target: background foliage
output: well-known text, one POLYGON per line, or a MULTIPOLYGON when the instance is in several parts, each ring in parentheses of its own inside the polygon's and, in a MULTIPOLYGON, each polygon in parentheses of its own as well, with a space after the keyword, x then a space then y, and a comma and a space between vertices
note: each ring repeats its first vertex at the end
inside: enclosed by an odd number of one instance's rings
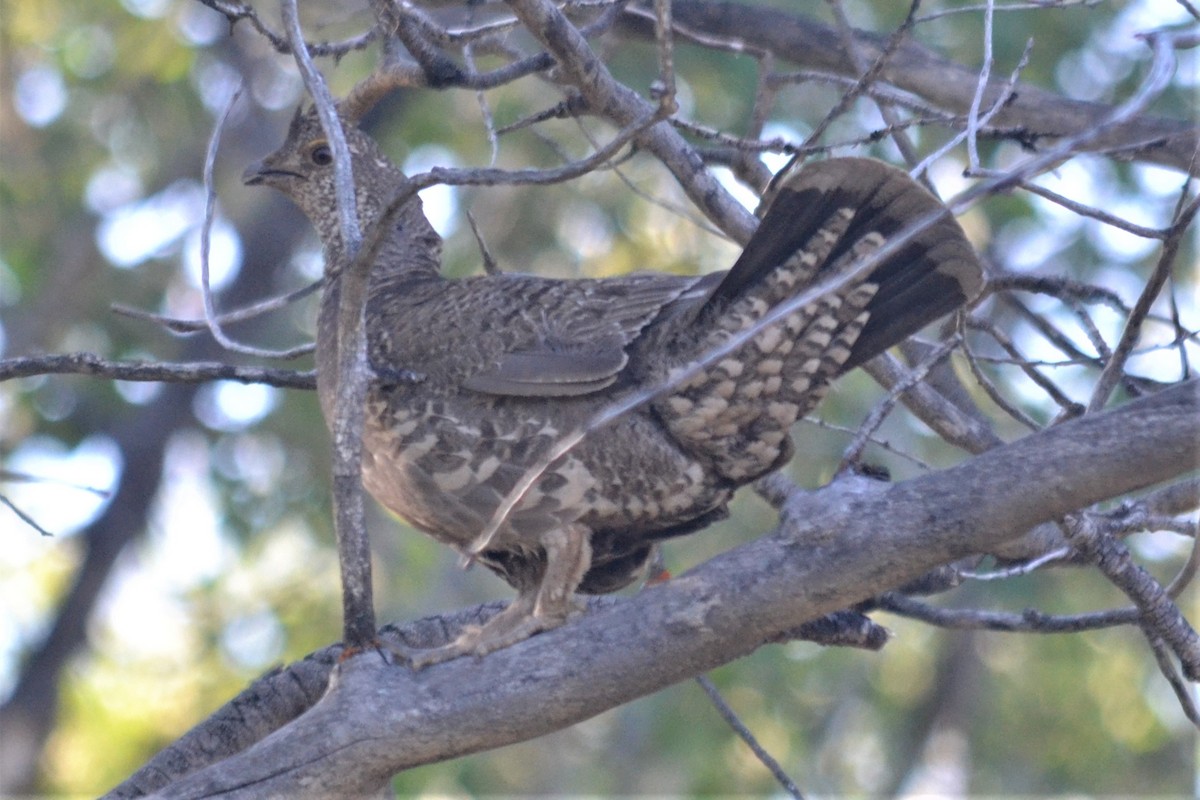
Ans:
MULTIPOLYGON (((292 660, 339 637, 337 571, 330 540, 326 434, 312 394, 230 384, 184 387, 49 376, 0 384, 0 452, 5 496, 55 536, 45 538, 0 506, 0 598, 0 691, 48 733, 22 789, 95 794, 115 783, 274 663, 292 660), (77 486, 114 490, 134 494, 116 521, 104 516, 120 496, 104 499, 77 486)), ((203 201, 199 178, 207 139, 228 96, 244 80, 216 167, 220 209, 213 267, 224 267, 223 308, 296 287, 320 274, 320 250, 297 213, 271 194, 239 185, 243 166, 274 147, 302 92, 289 60, 195 1, 146 0, 100 3, 9 0, 0 16, 0 340, 4 355, 89 350, 107 357, 235 360, 199 337, 175 338, 154 324, 112 314, 113 303, 193 318, 200 314, 196 251, 203 201)), ((747 724, 804 788, 820 794, 917 792, 1179 794, 1195 781, 1196 739, 1135 630, 1116 630, 1067 637, 941 632, 913 622, 881 616, 897 635, 878 655, 798 644, 764 649, 712 676, 747 724)), ((502 268, 562 276, 611 275, 642 269, 701 271, 726 267, 737 249, 658 201, 685 206, 670 176, 650 159, 634 158, 621 169, 559 186, 441 190, 426 198, 447 237, 447 270, 460 276, 478 270, 479 250, 464 221, 469 210, 502 268)), ((684 684, 544 739, 405 773, 396 784, 402 793, 760 794, 779 788, 691 684, 684 684)), ((1187 19, 1181 4, 1145 2, 1009 12, 997 18, 997 69, 1011 70, 1031 36, 1035 47, 1021 79, 1081 99, 1116 101, 1135 85, 1146 56, 1134 33, 1187 19)), ((1153 245, 1019 193, 970 211, 962 221, 976 245, 1006 263, 1036 271, 1050 264, 1134 298, 1158 251, 1153 245)), ((490 575, 457 570, 454 555, 379 513, 373 523, 381 620, 409 619, 508 594, 490 575)), ((475 93, 420 91, 392 101, 368 122, 388 153, 409 168, 486 164, 494 157, 475 93)), ((1168 170, 1089 158, 1062 167, 1059 189, 1144 225, 1165 225, 1183 178, 1168 170)), ((680 45, 683 116, 722 130, 742 131, 756 90, 753 59, 680 45)), ((943 598, 954 605, 1068 613, 1120 604, 1111 586, 1067 570, 961 589, 943 598)), ((667 565, 676 573, 772 526, 765 503, 745 492, 731 521, 666 547, 667 565)), ((838 97, 834 89, 808 84, 782 92, 766 134, 801 140, 838 97)), ((981 15, 961 12, 917 27, 916 39, 964 65, 980 64, 981 15)), ((793 475, 806 486, 828 479, 848 437, 807 423, 793 475)), ((286 346, 312 336, 312 302, 232 331, 265 346, 286 346)), ((486 95, 498 126, 515 121, 556 99, 537 79, 527 79, 486 95)), ((843 380, 820 411, 827 423, 855 425, 880 395, 861 373, 843 380)), ((899 413, 883 429, 883 438, 937 466, 959 458, 918 423, 899 413)), ((334 39, 364 29, 368 9, 313 3, 303 9, 310 37, 334 39)), ((528 131, 503 136, 496 163, 515 167, 558 163, 552 143, 528 131)), ((652 48, 623 41, 606 52, 616 76, 640 90, 655 76, 652 48)), ((1179 118, 1194 113, 1195 49, 1153 112, 1179 118)), ((854 25, 886 33, 904 17, 902 3, 846 2, 854 25)), ((1158 536, 1134 542, 1143 563, 1165 579, 1179 562, 1184 543, 1158 536)), ((872 104, 861 102, 826 137, 853 139, 882 126, 872 104)), ((1046 420, 1055 410, 1013 371, 996 370, 1031 415, 1046 420)), ((324 65, 339 93, 370 68, 371 53, 324 65)), ((575 155, 587 148, 575 121, 560 121, 541 129, 575 155)), ((1169 354, 1139 363, 1148 377, 1175 380, 1180 364, 1169 354)), ((920 468, 878 448, 869 455, 902 479, 920 468)), ((962 186, 953 156, 933 176, 949 195, 962 186)), ((1016 144, 987 145, 986 161, 1003 165, 1016 144)), ((857 150, 897 160, 888 141, 857 150)), ((1064 386, 1085 387, 1085 369, 1063 377, 1064 386)), ((936 133, 916 133, 922 152, 936 147, 936 133)), ((829 16, 823 3, 805 3, 802 13, 829 16)), ((1195 264, 1195 237, 1180 263, 1195 264)), ((5 753, 6 781, 19 769, 5 753)), ((925 13, 964 4, 928 3, 925 13)))

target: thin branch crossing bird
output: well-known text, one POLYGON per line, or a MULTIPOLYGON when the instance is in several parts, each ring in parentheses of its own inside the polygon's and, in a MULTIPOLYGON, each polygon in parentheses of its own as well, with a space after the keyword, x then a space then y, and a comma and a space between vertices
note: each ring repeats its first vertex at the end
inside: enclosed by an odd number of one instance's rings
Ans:
MULTIPOLYGON (((621 396, 669 379, 798 293, 878 250, 910 221, 943 208, 938 200, 897 168, 866 158, 836 158, 792 169, 777 180, 778 189, 752 238, 729 271, 697 277, 647 273, 607 279, 557 280, 522 274, 497 274, 451 280, 440 275, 441 243, 415 195, 398 212, 372 266, 365 315, 371 376, 364 434, 363 484, 379 502, 434 538, 466 551, 516 484, 557 442, 621 396)), ((793 455, 792 424, 817 404, 831 381, 976 297, 983 281, 977 256, 948 212, 867 274, 786 316, 731 354, 589 435, 547 469, 506 517, 478 559, 518 590, 508 609, 447 645, 418 655, 420 666, 465 654, 481 655, 561 624, 575 608, 574 592, 605 593, 624 587, 640 575, 656 542, 696 531, 725 516, 736 489, 786 464, 793 455)), ((245 181, 281 190, 306 213, 325 245, 327 272, 345 262, 335 199, 333 157, 314 111, 297 112, 282 147, 246 171, 245 181)), ((339 110, 346 123, 361 228, 368 231, 409 180, 356 125, 362 109, 344 100, 339 110)), ((339 275, 328 274, 317 330, 318 394, 330 425, 335 395, 339 275)))

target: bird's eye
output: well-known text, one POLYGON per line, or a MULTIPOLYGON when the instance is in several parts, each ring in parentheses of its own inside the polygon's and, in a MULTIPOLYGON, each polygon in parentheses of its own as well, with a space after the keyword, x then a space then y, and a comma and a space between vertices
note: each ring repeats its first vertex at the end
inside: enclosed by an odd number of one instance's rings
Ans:
POLYGON ((310 159, 315 165, 322 166, 326 166, 332 163, 333 159, 332 152, 329 146, 325 144, 319 144, 310 150, 310 159))

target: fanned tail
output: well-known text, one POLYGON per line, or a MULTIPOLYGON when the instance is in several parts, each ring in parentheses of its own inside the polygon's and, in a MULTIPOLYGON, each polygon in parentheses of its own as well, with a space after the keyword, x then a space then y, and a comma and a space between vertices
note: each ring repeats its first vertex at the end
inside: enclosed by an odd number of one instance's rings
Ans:
MULTIPOLYGON (((681 385, 676 393, 659 400, 656 407, 682 445, 708 459, 730 480, 743 483, 771 470, 791 456, 789 429, 796 419, 817 404, 833 378, 868 360, 977 296, 983 278, 976 254, 953 217, 945 214, 860 280, 805 306, 755 337, 750 344, 681 385)), ((783 176, 760 226, 734 266, 696 310, 687 347, 692 358, 760 320, 771 308, 875 251, 911 222, 944 209, 940 202, 901 170, 871 159, 843 158, 807 165, 783 176)), ((686 367, 688 353, 678 351, 677 370, 686 367)))

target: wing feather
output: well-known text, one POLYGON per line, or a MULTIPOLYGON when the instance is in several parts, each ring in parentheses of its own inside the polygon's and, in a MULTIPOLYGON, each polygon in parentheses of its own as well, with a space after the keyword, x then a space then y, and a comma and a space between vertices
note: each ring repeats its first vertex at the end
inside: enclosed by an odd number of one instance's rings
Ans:
POLYGON ((587 281, 565 284, 563 293, 543 298, 532 341, 519 342, 489 366, 468 377, 461 385, 466 389, 489 394, 527 397, 578 396, 593 393, 613 384, 628 362, 627 348, 658 318, 680 306, 701 302, 704 291, 691 291, 700 284, 707 290, 712 280, 690 276, 644 274, 631 276, 621 282, 587 281))

